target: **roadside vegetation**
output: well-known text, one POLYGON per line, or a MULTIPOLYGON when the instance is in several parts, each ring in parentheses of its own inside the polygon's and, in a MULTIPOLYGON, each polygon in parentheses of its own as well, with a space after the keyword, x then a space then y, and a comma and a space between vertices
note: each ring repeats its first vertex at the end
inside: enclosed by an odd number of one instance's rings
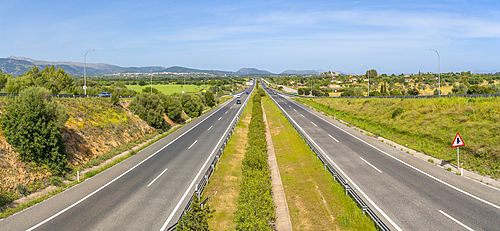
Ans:
POLYGON ((324 168, 322 163, 311 150, 299 134, 295 131, 286 118, 270 98, 264 96, 263 103, 271 134, 282 181, 290 214, 293 230, 377 230, 373 221, 367 216, 362 214, 362 211, 350 197, 345 195, 345 192, 342 186, 333 180, 333 176, 324 168))
POLYGON ((466 145, 460 148, 460 161, 465 169, 473 170, 496 179, 500 178, 500 137, 498 133, 500 126, 500 101, 499 97, 479 98, 472 98, 458 97, 456 98, 407 99, 384 99, 380 98, 362 99, 295 99, 299 102, 306 104, 355 126, 398 143, 412 149, 423 152, 428 155, 457 164, 456 148, 449 148, 457 132, 460 133, 466 145))
POLYGON ((242 170, 242 176, 237 204, 237 209, 235 213, 236 230, 274 230, 275 213, 274 204, 272 197, 272 189, 270 176, 270 172, 267 161, 267 143, 265 137, 265 125, 263 119, 263 113, 261 105, 261 94, 254 94, 252 97, 252 117, 249 125, 248 140, 248 144, 243 161, 242 170))
POLYGON ((245 150, 248 145, 247 140, 247 135, 249 131, 249 125, 251 117, 251 113, 253 102, 249 100, 236 126, 234 133, 229 140, 220 161, 216 166, 216 170, 210 178, 210 183, 205 187, 204 196, 210 196, 208 203, 215 211, 213 218, 209 222, 209 227, 213 230, 236 230, 236 223, 234 220, 234 213, 237 207, 237 201, 240 189, 240 185, 242 177, 242 162, 245 154, 245 150))

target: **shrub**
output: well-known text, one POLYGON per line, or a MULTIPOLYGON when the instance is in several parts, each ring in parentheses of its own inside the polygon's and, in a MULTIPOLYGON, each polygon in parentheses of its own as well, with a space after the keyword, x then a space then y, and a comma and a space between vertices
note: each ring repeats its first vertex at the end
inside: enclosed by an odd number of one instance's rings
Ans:
POLYGON ((23 184, 18 184, 17 186, 17 190, 19 194, 26 196, 30 194, 30 192, 28 188, 23 184))
POLYGON ((392 114, 392 118, 394 118, 399 115, 403 113, 403 109, 400 107, 398 107, 398 108, 394 110, 392 114))
POLYGON ((206 91, 204 94, 205 99, 207 106, 212 107, 216 105, 215 100, 214 94, 210 91, 206 91))
POLYGON ((266 95, 265 91, 261 88, 258 88, 257 93, 258 91, 258 94, 262 97, 266 96, 266 95))
POLYGON ((300 95, 304 95, 304 91, 303 88, 298 88, 297 92, 299 96, 300 95))
POLYGON ((110 97, 111 104, 115 106, 119 104, 120 98, 117 94, 112 94, 111 99, 110 97))
POLYGON ((420 94, 419 90, 415 88, 412 88, 408 90, 408 95, 419 95, 420 94))
POLYGON ((66 157, 65 148, 62 137, 62 130, 69 117, 64 106, 60 105, 53 101, 49 91, 44 88, 31 87, 20 92, 20 97, 11 99, 9 105, 5 107, 5 113, 1 120, 2 129, 8 143, 12 145, 15 151, 19 153, 19 158, 26 162, 32 161, 36 163, 46 164, 54 174, 64 173, 66 169, 66 157))
POLYGON ((152 94, 150 93, 156 94, 160 93, 158 89, 154 88, 151 88, 151 86, 149 86, 142 89, 142 91, 143 93, 147 93, 152 94))
POLYGON ((149 125, 155 128, 162 128, 166 122, 163 117, 164 111, 163 103, 158 95, 154 94, 153 95, 145 93, 141 93, 133 99, 130 105, 131 110, 136 114, 142 119, 146 121, 149 125))

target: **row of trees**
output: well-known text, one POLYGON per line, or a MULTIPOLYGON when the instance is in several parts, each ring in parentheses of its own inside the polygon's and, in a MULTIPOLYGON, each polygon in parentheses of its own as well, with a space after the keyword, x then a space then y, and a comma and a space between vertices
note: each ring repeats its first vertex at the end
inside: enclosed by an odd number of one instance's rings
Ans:
POLYGON ((154 94, 149 93, 150 88, 144 88, 148 93, 143 92, 134 97, 130 105, 130 109, 142 119, 146 121, 149 125, 158 129, 163 129, 166 124, 164 117, 165 114, 171 121, 180 122, 182 119, 182 111, 184 111, 189 117, 194 118, 201 115, 205 106, 212 107, 216 105, 214 94, 208 90, 203 97, 200 95, 192 95, 182 94, 166 95, 153 88, 154 94))

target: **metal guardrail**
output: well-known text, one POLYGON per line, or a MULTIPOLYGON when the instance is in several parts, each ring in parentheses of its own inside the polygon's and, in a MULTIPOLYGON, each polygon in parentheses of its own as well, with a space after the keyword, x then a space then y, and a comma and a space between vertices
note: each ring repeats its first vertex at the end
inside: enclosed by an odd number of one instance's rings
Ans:
MULTIPOLYGON (((236 115, 236 119, 232 125, 223 143, 217 152, 209 167, 202 178, 196 186, 195 184, 195 192, 196 196, 201 197, 205 187, 208 183, 211 176, 215 170, 216 165, 220 160, 220 158, 223 153, 228 141, 234 132, 234 130, 243 112, 243 109, 236 115)), ((177 222, 167 229, 167 231, 171 231, 175 230, 178 224, 182 221, 182 217, 186 214, 186 211, 189 211, 194 195, 192 195, 189 200, 177 222)), ((255 83, 249 90, 253 91, 255 87, 255 83)), ((248 100, 246 100, 242 107, 246 107, 248 100)), ((207 201, 208 197, 201 203, 203 204, 207 201)), ((250 95, 247 97, 250 97, 251 93, 250 95)))
MULTIPOLYGON (((362 209, 363 215, 368 214, 375 223, 380 230, 386 231, 390 231, 389 227, 380 219, 377 215, 363 200, 356 192, 347 182, 330 164, 323 155, 314 145, 291 120, 281 107, 279 107, 280 109, 294 129, 298 132, 306 143, 317 156, 317 157, 323 164, 325 168, 329 170, 329 171, 333 176, 334 180, 340 183, 345 190, 346 196, 349 195, 358 205, 362 209)), ((271 96, 270 98, 277 104, 271 96)))

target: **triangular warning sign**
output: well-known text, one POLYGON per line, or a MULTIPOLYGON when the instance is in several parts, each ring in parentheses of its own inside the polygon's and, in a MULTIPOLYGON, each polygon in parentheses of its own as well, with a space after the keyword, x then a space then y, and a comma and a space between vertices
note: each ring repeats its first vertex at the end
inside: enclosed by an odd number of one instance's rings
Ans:
POLYGON ((465 144, 459 133, 457 132, 456 136, 451 146, 452 148, 455 147, 465 146, 465 144))

